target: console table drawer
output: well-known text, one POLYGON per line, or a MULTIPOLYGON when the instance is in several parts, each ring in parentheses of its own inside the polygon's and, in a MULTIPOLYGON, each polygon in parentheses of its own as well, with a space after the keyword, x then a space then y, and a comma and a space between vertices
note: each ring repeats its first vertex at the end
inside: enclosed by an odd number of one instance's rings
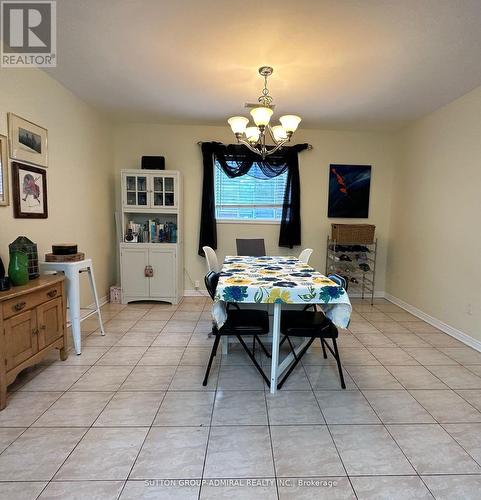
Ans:
POLYGON ((36 291, 26 295, 7 300, 3 304, 3 318, 7 319, 22 312, 35 307, 43 303, 58 297, 62 296, 62 289, 60 283, 52 286, 36 291))

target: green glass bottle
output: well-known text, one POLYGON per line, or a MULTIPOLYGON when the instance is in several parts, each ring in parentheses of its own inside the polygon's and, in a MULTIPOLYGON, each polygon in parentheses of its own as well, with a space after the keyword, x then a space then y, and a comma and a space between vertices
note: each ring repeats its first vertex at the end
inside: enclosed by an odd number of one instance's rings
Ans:
POLYGON ((10 252, 10 258, 8 270, 9 277, 11 281, 14 286, 24 285, 29 282, 28 267, 28 255, 23 252, 15 250, 15 251, 10 252))

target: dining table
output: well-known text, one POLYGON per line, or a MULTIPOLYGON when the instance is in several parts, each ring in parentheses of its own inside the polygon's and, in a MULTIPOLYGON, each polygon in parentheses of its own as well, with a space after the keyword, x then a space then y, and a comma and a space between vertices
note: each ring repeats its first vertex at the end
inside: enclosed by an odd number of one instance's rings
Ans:
MULTIPOLYGON (((293 256, 265 256, 261 257, 245 256, 226 256, 221 270, 212 309, 213 318, 218 328, 222 327, 227 318, 227 303, 246 304, 273 304, 271 372, 270 377, 270 392, 274 394, 277 390, 278 379, 294 360, 294 353, 289 353, 279 364, 279 356, 281 332, 281 308, 290 305, 300 305, 315 304, 338 328, 346 328, 349 324, 352 307, 347 293, 343 287, 293 256)), ((307 340, 295 348, 296 354, 307 344, 307 340)))

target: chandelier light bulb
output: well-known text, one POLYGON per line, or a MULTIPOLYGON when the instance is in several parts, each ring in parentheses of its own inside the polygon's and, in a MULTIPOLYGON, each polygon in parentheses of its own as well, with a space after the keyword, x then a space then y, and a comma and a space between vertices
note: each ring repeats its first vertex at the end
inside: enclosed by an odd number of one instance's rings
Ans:
POLYGON ((245 132, 249 119, 241 116, 235 116, 228 119, 228 123, 230 126, 234 134, 242 134, 245 132))
POLYGON ((272 126, 272 131, 274 138, 277 142, 287 139, 287 134, 283 126, 281 125, 277 125, 273 127, 272 126))
POLYGON ((284 129, 287 133, 294 133, 297 129, 301 119, 299 116, 293 115, 284 115, 279 119, 284 129))
POLYGON ((273 109, 266 107, 262 106, 251 109, 250 113, 254 121, 257 126, 267 126, 273 113, 273 109))
POLYGON ((259 140, 260 134, 260 130, 256 127, 253 126, 245 128, 245 132, 247 140, 251 143, 255 143, 259 140))

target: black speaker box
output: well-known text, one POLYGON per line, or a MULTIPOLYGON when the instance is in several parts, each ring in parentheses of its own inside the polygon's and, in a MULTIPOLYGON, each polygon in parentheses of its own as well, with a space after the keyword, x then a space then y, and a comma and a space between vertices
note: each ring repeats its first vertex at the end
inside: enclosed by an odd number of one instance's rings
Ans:
POLYGON ((165 158, 162 156, 142 156, 141 163, 141 168, 144 169, 165 170, 165 158))

